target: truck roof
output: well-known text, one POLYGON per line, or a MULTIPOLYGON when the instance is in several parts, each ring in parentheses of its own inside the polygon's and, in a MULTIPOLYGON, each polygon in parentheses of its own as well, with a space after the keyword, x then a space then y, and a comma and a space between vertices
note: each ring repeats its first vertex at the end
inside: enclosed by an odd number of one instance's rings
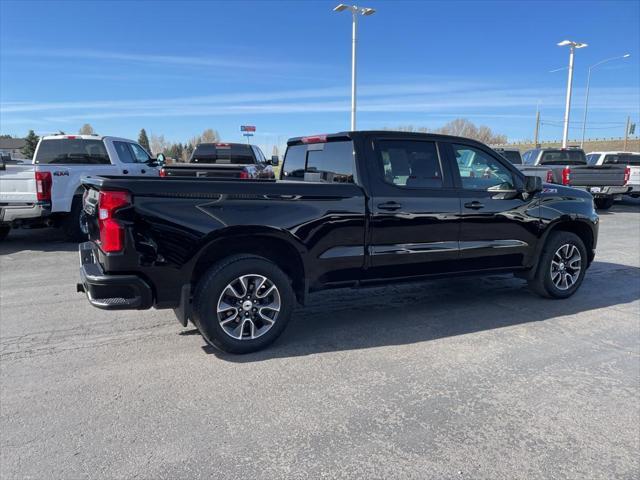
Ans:
POLYGON ((414 132, 387 130, 360 130, 356 131, 344 131, 335 133, 319 134, 290 138, 287 142, 288 146, 307 143, 321 143, 329 141, 345 140, 352 139, 362 136, 373 135, 391 136, 396 135, 400 135, 404 137, 413 137, 432 140, 463 141, 467 143, 472 142, 481 145, 485 145, 480 142, 473 139, 457 136, 432 133, 414 132))
POLYGON ((640 155, 640 152, 624 151, 593 151, 595 152, 590 152, 586 155, 598 154, 602 155, 603 154, 631 154, 640 155))
POLYGON ((129 139, 118 137, 101 135, 93 134, 88 135, 84 134, 72 135, 74 134, 55 134, 53 135, 47 135, 40 138, 43 140, 58 140, 71 139, 94 140, 103 140, 108 139, 125 141, 130 142, 135 142, 129 139))

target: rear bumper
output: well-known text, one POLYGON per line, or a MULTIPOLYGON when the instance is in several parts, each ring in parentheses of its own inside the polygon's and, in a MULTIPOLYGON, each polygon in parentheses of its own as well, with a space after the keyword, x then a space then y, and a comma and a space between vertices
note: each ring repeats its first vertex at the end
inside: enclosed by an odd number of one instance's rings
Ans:
POLYGON ((50 210, 49 206, 44 204, 35 203, 33 204, 28 204, 6 205, 0 207, 0 222, 5 223, 10 223, 35 219, 39 219, 50 214, 50 210))
POLYGON ((629 190, 629 186, 612 186, 594 187, 590 187, 576 186, 572 188, 577 188, 591 193, 595 197, 601 197, 617 195, 626 194, 629 190))
POLYGON ((153 291, 147 282, 139 276, 130 274, 116 275, 105 274, 101 266, 96 259, 95 246, 91 241, 79 244, 80 268, 80 281, 77 285, 77 291, 86 293, 89 302, 95 307, 108 310, 143 309, 150 309, 153 305, 153 291))

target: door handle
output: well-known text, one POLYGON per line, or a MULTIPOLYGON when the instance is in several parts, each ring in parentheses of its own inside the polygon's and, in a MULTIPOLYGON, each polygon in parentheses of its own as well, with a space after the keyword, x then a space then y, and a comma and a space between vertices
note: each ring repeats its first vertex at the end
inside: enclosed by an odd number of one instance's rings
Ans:
POLYGON ((143 168, 141 171, 142 174, 145 174, 146 172, 145 168, 144 170, 143 168))
POLYGON ((378 208, 382 210, 387 210, 391 211, 400 209, 402 206, 401 204, 396 202, 391 201, 389 202, 381 203, 377 205, 378 208))
POLYGON ((126 169, 122 171, 124 175, 125 174, 128 174, 129 173, 128 170, 127 171, 126 169))
POLYGON ((484 204, 481 203, 477 201, 472 201, 474 202, 469 202, 464 204, 464 207, 470 209, 479 209, 484 208, 484 204))

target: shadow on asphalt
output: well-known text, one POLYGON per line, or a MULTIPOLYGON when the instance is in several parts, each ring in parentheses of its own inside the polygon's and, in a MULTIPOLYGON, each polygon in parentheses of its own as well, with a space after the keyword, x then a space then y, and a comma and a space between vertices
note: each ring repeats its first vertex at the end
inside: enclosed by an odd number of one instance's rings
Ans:
POLYGON ((624 196, 623 200, 615 202, 613 206, 608 210, 597 210, 598 216, 605 216, 614 215, 618 213, 636 213, 640 212, 640 198, 632 198, 628 196, 624 196))
POLYGON ((77 251, 77 244, 67 241, 62 230, 55 228, 35 228, 33 229, 15 229, 11 230, 7 238, 0 242, 0 255, 14 254, 23 251, 56 252, 62 252, 77 251))
POLYGON ((568 300, 554 300, 541 298, 529 291, 525 282, 510 276, 473 277, 439 280, 369 289, 325 291, 311 296, 311 304, 297 310, 281 338, 265 350, 247 355, 233 355, 222 352, 208 345, 202 347, 204 351, 226 361, 238 363, 258 362, 276 358, 302 356, 327 352, 409 344, 552 319, 628 303, 640 299, 640 268, 624 265, 596 261, 591 267, 580 290, 568 300))

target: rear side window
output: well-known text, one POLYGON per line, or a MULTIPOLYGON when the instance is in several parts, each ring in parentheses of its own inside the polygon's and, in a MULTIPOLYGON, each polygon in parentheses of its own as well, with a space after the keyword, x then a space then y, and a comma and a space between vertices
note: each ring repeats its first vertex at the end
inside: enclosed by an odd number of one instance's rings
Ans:
POLYGON ((582 165, 586 164, 586 159, 583 151, 579 150, 551 150, 543 152, 540 162, 541 165, 582 165))
POLYGON ((526 152, 522 155, 523 164, 528 165, 533 165, 535 162, 537 155, 539 152, 539 150, 530 150, 526 152))
POLYGON ((354 160, 353 143, 349 141, 340 141, 305 145, 296 145, 288 147, 285 156, 282 176, 282 180, 301 180, 313 182, 327 182, 354 183, 354 160))
POLYGON ((194 151, 191 157, 191 163, 229 164, 255 164, 256 160, 251 145, 237 144, 199 144, 194 151))
POLYGON ((128 145, 128 143, 124 142, 114 141, 113 144, 115 148, 117 155, 121 162, 126 163, 136 163, 136 162, 128 145))
POLYGON ((384 173, 384 178, 386 182, 397 186, 413 188, 441 188, 443 183, 442 174, 437 148, 434 142, 424 141, 396 140, 379 140, 380 157, 384 173))
POLYGON ((35 158, 33 163, 42 164, 111 164, 106 149, 102 140, 68 139, 64 139, 45 139, 41 141, 35 158))
POLYGON ((640 154, 634 154, 622 153, 620 154, 610 154, 606 155, 604 159, 603 164, 609 164, 632 165, 636 166, 640 165, 640 154))

